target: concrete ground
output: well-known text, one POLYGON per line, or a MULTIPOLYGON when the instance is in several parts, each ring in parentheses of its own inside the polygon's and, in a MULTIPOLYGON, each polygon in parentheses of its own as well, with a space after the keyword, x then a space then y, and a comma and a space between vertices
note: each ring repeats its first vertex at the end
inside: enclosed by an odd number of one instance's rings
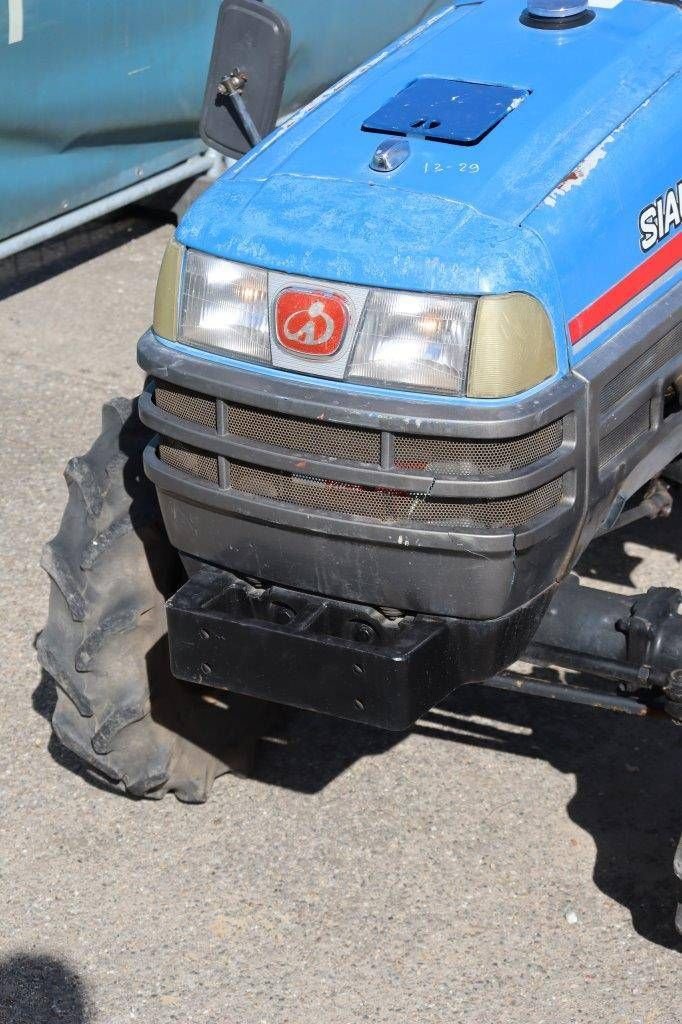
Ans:
MULTIPOLYGON (((46 616, 47 580, 37 566, 42 543, 56 531, 67 495, 61 472, 69 456, 86 450, 98 429, 101 402, 140 388, 134 344, 150 318, 155 275, 170 227, 128 214, 26 254, 0 267, 1 500, 0 747, 0 1021, 12 1024, 122 1024, 129 1021, 228 1024, 458 1024, 681 1024, 680 944, 673 931, 672 851, 682 826, 679 773, 682 732, 663 722, 648 722, 527 698, 463 690, 401 738, 299 712, 289 722, 286 744, 265 745, 253 779, 221 778, 206 806, 136 802, 96 786, 49 734, 54 685, 40 676, 32 644, 46 616)), ((594 548, 583 572, 621 588, 682 583, 679 513, 668 521, 631 528, 594 548)))

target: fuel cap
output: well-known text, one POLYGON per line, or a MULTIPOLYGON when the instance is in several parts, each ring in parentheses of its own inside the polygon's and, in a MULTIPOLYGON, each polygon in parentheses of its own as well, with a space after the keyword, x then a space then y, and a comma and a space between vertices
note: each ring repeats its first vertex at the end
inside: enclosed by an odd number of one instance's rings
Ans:
POLYGON ((543 29, 564 29, 587 24, 595 18, 595 12, 589 9, 588 0, 529 0, 526 8, 521 15, 521 21, 525 26, 543 29))
POLYGON ((561 18, 572 17, 583 13, 587 9, 588 4, 587 0, 530 0, 527 5, 526 9, 529 14, 537 17, 556 18, 561 18))

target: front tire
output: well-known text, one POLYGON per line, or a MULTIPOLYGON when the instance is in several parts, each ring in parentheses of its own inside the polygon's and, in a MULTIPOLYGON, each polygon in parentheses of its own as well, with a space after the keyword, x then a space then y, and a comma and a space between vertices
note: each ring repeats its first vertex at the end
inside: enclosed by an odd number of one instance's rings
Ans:
POLYGON ((218 695, 174 679, 169 669, 164 602, 184 580, 182 565, 165 532, 154 489, 143 472, 142 453, 151 435, 137 417, 137 403, 117 398, 103 406, 102 433, 85 456, 71 460, 64 471, 70 495, 57 536, 45 546, 41 563, 52 580, 47 624, 37 642, 38 661, 56 683, 58 696, 51 724, 60 742, 84 760, 96 773, 133 796, 159 799, 169 791, 186 802, 205 802, 216 776, 230 770, 247 771, 252 763, 256 743, 270 716, 270 706, 248 698, 218 695))

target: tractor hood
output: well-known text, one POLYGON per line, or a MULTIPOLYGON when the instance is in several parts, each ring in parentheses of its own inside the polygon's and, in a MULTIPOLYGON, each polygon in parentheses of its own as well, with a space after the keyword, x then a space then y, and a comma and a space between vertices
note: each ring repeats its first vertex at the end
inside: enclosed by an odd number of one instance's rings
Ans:
POLYGON ((542 240, 523 222, 562 179, 678 70, 682 48, 682 12, 673 5, 645 0, 623 0, 610 9, 599 9, 593 22, 570 30, 542 30, 522 25, 520 0, 487 0, 453 7, 420 26, 283 125, 227 173, 194 206, 179 228, 179 241, 219 256, 313 277, 419 290, 478 293, 514 289, 531 291, 545 301, 559 320, 556 275, 542 240), (384 174, 369 167, 377 146, 388 139, 409 143, 409 157, 396 169, 384 174))
POLYGON ((553 271, 542 243, 532 231, 486 216, 464 203, 387 184, 376 186, 347 179, 324 179, 277 173, 264 182, 224 179, 196 204, 177 235, 185 245, 240 262, 309 277, 373 286, 448 293, 468 293, 526 290, 539 295, 545 293, 553 271))

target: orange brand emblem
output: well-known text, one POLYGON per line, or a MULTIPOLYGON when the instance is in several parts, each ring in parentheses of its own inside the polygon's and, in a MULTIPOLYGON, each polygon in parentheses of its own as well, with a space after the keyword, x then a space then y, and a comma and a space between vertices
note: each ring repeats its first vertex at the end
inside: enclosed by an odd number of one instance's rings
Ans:
POLYGON ((284 348, 295 353, 310 356, 330 356, 336 353, 342 344, 348 326, 349 314, 345 299, 337 294, 320 291, 306 291, 288 288, 278 296, 275 306, 276 334, 278 343, 284 348))

